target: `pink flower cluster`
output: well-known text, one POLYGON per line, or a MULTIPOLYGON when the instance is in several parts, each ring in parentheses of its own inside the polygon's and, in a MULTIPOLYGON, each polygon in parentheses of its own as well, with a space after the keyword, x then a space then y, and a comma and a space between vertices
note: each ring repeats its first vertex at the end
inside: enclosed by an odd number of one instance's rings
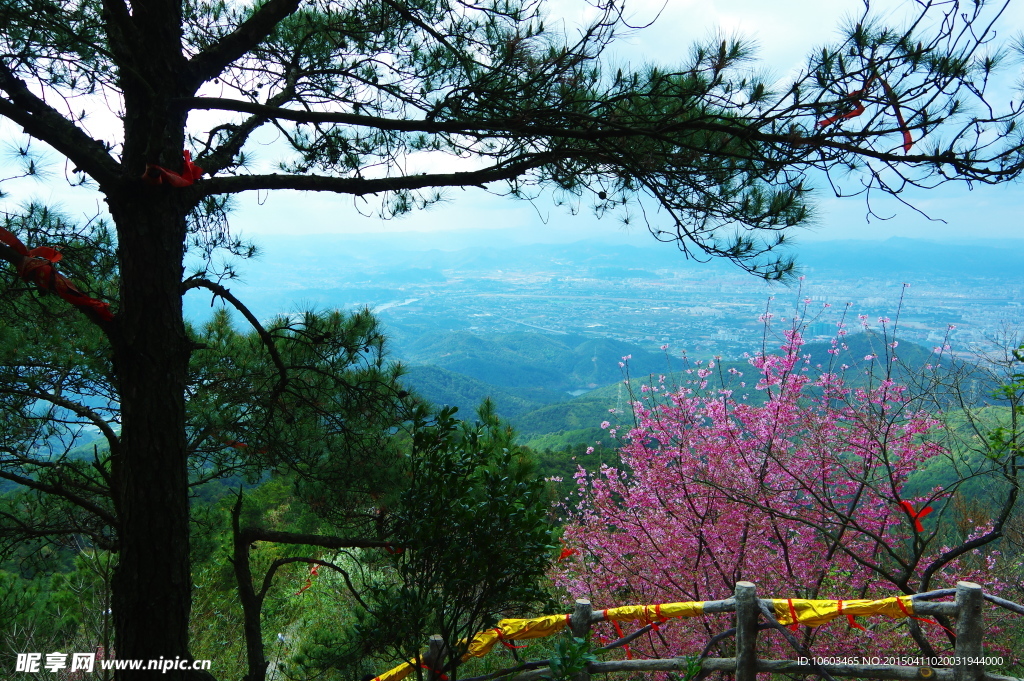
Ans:
MULTIPOLYGON (((814 379, 802 371, 811 361, 800 354, 802 337, 791 331, 781 353, 750 358, 763 399, 737 402, 726 391, 704 392, 705 374, 699 371, 698 389, 642 392, 633 409, 639 426, 630 432, 621 451, 622 468, 605 467, 593 476, 580 468, 576 475, 580 497, 567 524, 563 542, 581 552, 553 568, 553 580, 573 597, 589 597, 596 607, 729 598, 738 580, 754 581, 762 598, 871 598, 900 594, 899 582, 914 590, 921 586, 922 572, 943 550, 933 538, 942 513, 926 518, 921 531, 906 510, 944 503, 941 489, 926 499, 904 499, 901 488, 922 462, 945 452, 930 436, 939 423, 927 414, 910 412, 904 388, 887 379, 868 389, 850 389, 838 375, 825 373, 814 379)), ((864 631, 849 628, 844 618, 808 634, 816 654, 860 654, 869 649, 914 652, 904 621, 882 621, 864 631)), ((674 623, 633 645, 658 658, 699 652, 710 635, 729 628, 727 616, 715 622, 674 623)), ((953 561, 932 578, 931 588, 950 586, 958 579, 986 580, 953 561)), ((938 650, 944 650, 941 627, 922 625, 938 650)), ((781 637, 764 635, 780 655, 793 656, 781 637)))

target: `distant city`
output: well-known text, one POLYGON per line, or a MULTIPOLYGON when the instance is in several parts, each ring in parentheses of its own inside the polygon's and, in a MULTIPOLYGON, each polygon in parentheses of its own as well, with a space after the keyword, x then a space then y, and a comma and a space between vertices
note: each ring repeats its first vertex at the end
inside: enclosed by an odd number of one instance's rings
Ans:
MULTIPOLYGON (((715 355, 732 358, 761 347, 765 329, 760 317, 768 312, 776 326, 800 315, 810 340, 831 339, 844 312, 849 331, 860 331, 860 314, 877 331, 879 318, 889 318, 890 331, 898 316, 898 337, 935 346, 948 338, 957 352, 983 351, 990 341, 1018 333, 1024 320, 1024 242, 966 246, 897 238, 884 242, 818 242, 794 251, 806 277, 784 286, 767 284, 729 264, 688 262, 672 245, 628 246, 595 242, 439 250, 397 250, 385 242, 354 247, 342 239, 309 238, 289 241, 287 247, 270 246, 262 262, 241 265, 250 283, 231 287, 263 318, 312 306, 320 309, 371 306, 387 325, 399 357, 404 346, 425 333, 459 331, 479 335, 527 331, 608 338, 655 350, 666 343, 693 356, 715 355)), ((208 314, 209 300, 188 299, 187 312, 195 318, 208 314)))

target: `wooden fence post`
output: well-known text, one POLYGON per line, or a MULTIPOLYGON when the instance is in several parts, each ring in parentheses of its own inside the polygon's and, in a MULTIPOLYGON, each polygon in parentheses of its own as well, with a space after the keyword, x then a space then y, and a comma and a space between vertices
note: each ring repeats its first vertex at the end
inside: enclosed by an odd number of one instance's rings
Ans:
POLYGON ((954 681, 981 681, 984 676, 984 666, 979 658, 983 658, 983 590, 981 586, 973 582, 959 581, 957 585, 955 601, 957 607, 956 640, 954 656, 958 658, 967 658, 964 663, 956 664, 954 670, 954 681), (970 658, 975 658, 978 663, 971 663, 970 658))
MULTIPOLYGON (((576 599, 574 608, 570 618, 570 629, 571 635, 575 638, 581 638, 585 640, 589 640, 590 634, 590 622, 592 610, 591 602, 587 599, 576 599)), ((571 681, 590 681, 590 675, 586 670, 573 675, 571 681)))
POLYGON ((447 651, 447 647, 441 635, 436 634, 429 637, 428 649, 422 660, 426 668, 424 676, 425 681, 440 681, 441 672, 446 661, 447 651))
POLYGON ((736 681, 756 681, 756 642, 759 611, 758 599, 755 584, 745 581, 740 581, 735 584, 736 620, 736 664, 735 677, 736 681))

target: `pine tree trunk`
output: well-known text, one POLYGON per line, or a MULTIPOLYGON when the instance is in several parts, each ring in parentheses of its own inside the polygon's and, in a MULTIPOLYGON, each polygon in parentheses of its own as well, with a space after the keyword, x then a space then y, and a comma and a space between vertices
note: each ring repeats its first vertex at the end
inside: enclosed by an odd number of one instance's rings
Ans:
MULTIPOLYGON (((188 473, 185 432, 185 395, 190 347, 183 320, 181 287, 187 214, 190 206, 184 190, 161 185, 151 187, 140 179, 149 162, 177 171, 180 167, 186 114, 172 104, 174 98, 191 92, 182 89, 182 0, 151 0, 133 5, 132 20, 139 39, 126 45, 118 78, 124 94, 122 165, 126 173, 124 184, 108 195, 108 205, 117 229, 121 286, 117 327, 114 337, 114 367, 121 404, 122 425, 120 458, 112 466, 115 502, 119 520, 119 562, 113 578, 113 612, 117 658, 138 660, 189 659, 188 632, 192 586, 189 547, 188 473)), ((155 678, 177 681, 198 677, 183 670, 149 671, 118 671, 117 681, 155 678)))
MULTIPOLYGON (((188 492, 184 397, 190 348, 182 316, 181 283, 186 210, 172 188, 143 186, 134 196, 123 196, 109 203, 118 229, 121 276, 119 330, 113 354, 122 408, 121 454, 113 468, 117 509, 120 520, 120 555, 113 582, 113 611, 118 659, 188 659, 188 628, 191 599, 188 492)), ((118 680, 157 678, 158 671, 118 672, 118 680)), ((172 670, 158 677, 169 681, 189 678, 187 672, 172 670)))

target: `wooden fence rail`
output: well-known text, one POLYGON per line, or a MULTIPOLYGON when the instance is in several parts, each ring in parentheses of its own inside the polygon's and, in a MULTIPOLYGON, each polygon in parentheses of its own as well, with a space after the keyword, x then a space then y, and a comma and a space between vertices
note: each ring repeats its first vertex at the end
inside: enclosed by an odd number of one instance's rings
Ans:
MULTIPOLYGON (((983 601, 987 600, 1023 615, 1024 609, 1020 605, 984 594, 981 586, 970 582, 959 582, 956 588, 932 592, 930 596, 955 595, 955 602, 934 602, 914 599, 913 612, 916 616, 942 615, 956 618, 956 641, 953 654, 941 656, 957 663, 947 667, 870 664, 816 664, 810 653, 804 649, 790 631, 775 618, 772 600, 758 598, 755 584, 748 582, 737 582, 733 598, 704 602, 703 613, 736 612, 735 645, 737 655, 733 658, 702 657, 699 661, 701 676, 714 672, 725 672, 733 675, 737 681, 755 681, 756 673, 777 673, 818 676, 829 681, 839 678, 896 679, 908 681, 1024 681, 1016 678, 985 672, 983 642, 984 632, 983 601), (800 658, 795 660, 767 660, 756 657, 757 635, 766 628, 776 629, 785 637, 800 658)), ((589 681, 591 674, 621 672, 693 671, 693 658, 679 658, 593 662, 570 681, 589 681)), ((604 611, 593 610, 589 600, 579 599, 576 603, 570 619, 570 631, 574 637, 588 639, 591 626, 604 620, 604 611)), ((487 681, 503 677, 512 681, 535 681, 550 676, 551 672, 543 660, 508 670, 459 681, 487 681)), ((445 658, 444 643, 439 636, 432 636, 429 648, 423 659, 427 662, 427 681, 436 681, 445 658)), ((607 646, 603 650, 621 645, 644 632, 646 628, 607 646)))

